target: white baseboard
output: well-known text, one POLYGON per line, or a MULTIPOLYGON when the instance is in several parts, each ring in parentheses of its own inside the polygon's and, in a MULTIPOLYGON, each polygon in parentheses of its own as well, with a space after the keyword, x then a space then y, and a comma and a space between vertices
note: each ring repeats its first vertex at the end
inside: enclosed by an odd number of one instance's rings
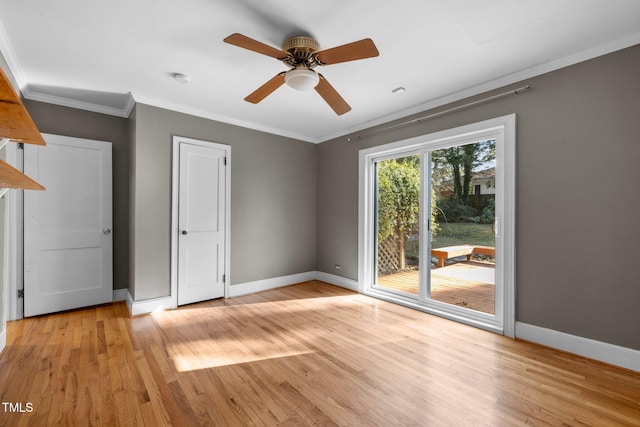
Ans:
MULTIPOLYGON (((239 284, 229 286, 229 298, 246 295, 312 280, 318 280, 354 291, 358 291, 358 285, 357 281, 345 278, 327 273, 315 271, 301 273, 239 284)), ((128 289, 120 289, 114 290, 113 297, 113 301, 126 301, 130 314, 133 316, 144 314, 159 310, 175 308, 172 304, 172 300, 170 296, 161 298, 139 301, 133 301, 128 289)))
MULTIPOLYGON (((316 279, 316 272, 307 272, 303 273, 244 283, 229 286, 229 297, 235 297, 245 295, 307 281, 316 279)), ((121 300, 126 300, 129 311, 132 316, 150 313, 154 311, 175 308, 173 304, 171 296, 141 301, 134 301, 126 288, 125 290, 118 290, 118 296, 114 290, 114 301, 121 300)))
POLYGON ((353 291, 358 292, 358 283, 356 280, 350 279, 335 275, 323 272, 317 271, 315 273, 315 279, 321 281, 334 285, 342 287, 353 291))
POLYGON ((130 315, 133 315, 133 305, 134 303, 132 295, 131 296, 130 292, 127 292, 126 297, 126 304, 129 311, 130 315))
POLYGON ((545 328, 520 322, 516 322, 516 338, 522 339, 578 355, 610 364, 633 370, 640 372, 640 351, 581 337, 545 328))
POLYGON ((126 289, 114 289, 113 292, 112 302, 123 301, 127 301, 128 298, 130 298, 128 289, 124 288, 126 289))
POLYGON ((159 310, 164 310, 174 308, 171 296, 139 301, 134 301, 128 289, 116 289, 113 294, 113 301, 125 301, 130 314, 132 316, 147 314, 159 310))
POLYGON ((233 285, 229 285, 229 297, 235 297, 254 293, 277 288, 293 284, 317 279, 316 278, 316 272, 308 272, 273 278, 233 285))
POLYGON ((168 297, 164 297, 146 300, 138 301, 133 301, 129 297, 127 300, 127 305, 129 309, 131 316, 134 316, 151 313, 155 311, 161 310, 165 310, 175 308, 172 299, 169 295, 168 297))
POLYGON ((254 293, 312 280, 318 280, 358 292, 358 282, 354 280, 345 278, 327 273, 316 271, 302 273, 251 282, 242 284, 230 285, 229 297, 235 297, 254 293))

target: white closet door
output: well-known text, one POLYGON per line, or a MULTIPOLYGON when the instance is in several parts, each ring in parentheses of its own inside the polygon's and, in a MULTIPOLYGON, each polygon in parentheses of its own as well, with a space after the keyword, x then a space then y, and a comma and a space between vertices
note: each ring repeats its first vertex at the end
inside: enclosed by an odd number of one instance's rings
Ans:
POLYGON ((182 142, 180 146, 179 198, 178 251, 178 304, 182 305, 224 296, 226 212, 226 192, 225 150, 182 142))
POLYGON ((45 147, 25 145, 25 173, 44 185, 46 191, 24 191, 24 316, 31 316, 110 302, 113 294, 112 249, 112 162, 111 143, 53 135, 43 135, 47 143, 45 147))

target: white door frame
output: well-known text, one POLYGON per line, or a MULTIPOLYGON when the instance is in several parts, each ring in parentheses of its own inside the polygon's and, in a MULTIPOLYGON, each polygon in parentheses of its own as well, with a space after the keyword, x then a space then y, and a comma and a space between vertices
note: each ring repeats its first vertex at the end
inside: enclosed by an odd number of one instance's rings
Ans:
POLYGON ((359 221, 358 238, 359 292, 485 329, 511 337, 515 337, 515 126, 516 118, 513 114, 435 133, 361 150, 359 154, 359 221), (501 245, 499 265, 503 267, 496 271, 496 280, 502 283, 502 295, 495 295, 503 301, 502 317, 496 312, 496 321, 489 321, 480 317, 474 319, 465 312, 463 316, 458 316, 455 310, 441 311, 417 301, 374 289, 374 267, 375 239, 373 233, 375 221, 373 211, 374 201, 372 197, 375 180, 373 162, 388 157, 397 157, 405 153, 415 154, 425 149, 431 150, 448 146, 453 141, 460 141, 466 139, 470 142, 476 142, 484 137, 488 139, 498 133, 497 144, 502 144, 502 149, 497 151, 497 161, 501 169, 496 178, 503 190, 503 196, 496 203, 496 214, 503 217, 496 217, 497 237, 496 244, 501 245))
POLYGON ((178 304, 178 253, 179 217, 178 213, 179 203, 180 144, 183 143, 205 147, 215 148, 224 151, 226 159, 225 178, 225 241, 224 266, 226 275, 224 285, 224 297, 229 298, 230 274, 230 249, 231 187, 231 147, 228 145, 207 141, 178 136, 173 136, 172 167, 172 201, 171 224, 171 294, 170 296, 172 308, 177 308, 178 304))
MULTIPOLYGON (((23 319, 23 299, 18 297, 18 290, 23 289, 23 190, 14 190, 5 194, 5 208, 4 277, 4 284, 5 292, 3 296, 5 321, 23 319)), ((23 172, 23 150, 19 149, 17 144, 9 144, 5 148, 6 162, 23 172)))

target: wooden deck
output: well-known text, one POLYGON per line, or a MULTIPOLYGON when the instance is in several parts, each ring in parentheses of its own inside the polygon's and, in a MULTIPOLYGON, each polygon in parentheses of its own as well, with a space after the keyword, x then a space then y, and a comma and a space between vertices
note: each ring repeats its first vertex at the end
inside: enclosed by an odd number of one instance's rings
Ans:
MULTIPOLYGON (((434 300, 456 305, 491 314, 495 313, 495 287, 492 273, 494 269, 493 264, 471 261, 469 262, 462 262, 439 268, 432 269, 431 296, 434 300)), ((413 270, 378 277, 378 285, 418 295, 419 271, 413 270)))

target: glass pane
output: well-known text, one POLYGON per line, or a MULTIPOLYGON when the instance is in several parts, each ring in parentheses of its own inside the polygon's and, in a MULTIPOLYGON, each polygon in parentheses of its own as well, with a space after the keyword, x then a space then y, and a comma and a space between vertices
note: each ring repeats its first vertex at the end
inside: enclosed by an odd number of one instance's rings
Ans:
POLYGON ((494 139, 432 151, 431 156, 432 207, 435 216, 432 220, 431 247, 430 299, 490 314, 495 314, 495 235, 494 231, 496 167, 495 144, 494 139))
POLYGON ((419 227, 420 205, 420 155, 410 156, 376 162, 376 269, 377 285, 392 290, 417 296, 419 292, 419 254, 420 250, 419 227))

